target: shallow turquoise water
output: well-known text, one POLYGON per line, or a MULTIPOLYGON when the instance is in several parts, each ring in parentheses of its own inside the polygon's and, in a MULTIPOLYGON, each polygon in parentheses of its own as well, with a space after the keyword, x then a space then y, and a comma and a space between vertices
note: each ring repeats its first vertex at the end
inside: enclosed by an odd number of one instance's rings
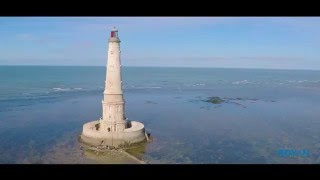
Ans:
MULTIPOLYGON (((200 68, 167 68, 145 67, 124 67, 122 71, 124 95, 126 102, 126 115, 129 119, 143 122, 155 140, 148 144, 142 157, 150 163, 319 163, 320 133, 320 71, 280 70, 200 68), (279 157, 277 153, 278 149, 307 149, 311 152, 309 157, 279 157), (211 104, 203 101, 212 96, 235 99, 229 103, 211 104)), ((101 116, 101 102, 105 76, 105 67, 61 67, 39 66, 0 66, 0 163, 93 163, 81 151, 77 142, 77 136, 81 133, 82 123, 97 119, 101 116)))

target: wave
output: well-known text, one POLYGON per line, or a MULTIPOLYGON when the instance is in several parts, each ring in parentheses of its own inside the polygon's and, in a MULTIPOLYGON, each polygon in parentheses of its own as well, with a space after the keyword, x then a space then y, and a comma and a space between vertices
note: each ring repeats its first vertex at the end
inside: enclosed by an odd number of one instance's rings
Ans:
POLYGON ((300 83, 303 82, 308 82, 308 80, 300 80, 296 82, 300 83))
POLYGON ((74 91, 74 90, 77 91, 82 90, 84 89, 79 87, 73 88, 66 88, 56 87, 51 89, 56 92, 74 91))
POLYGON ((82 90, 84 88, 72 88, 75 90, 82 90))
POLYGON ((136 89, 159 89, 163 87, 157 86, 152 86, 146 87, 140 86, 142 87, 138 86, 139 87, 134 86, 130 86, 131 88, 136 89))
POLYGON ((68 88, 51 88, 55 91, 70 91, 72 89, 68 88))
POLYGON ((316 83, 320 82, 320 80, 287 80, 287 82, 292 83, 301 83, 305 82, 316 83))
POLYGON ((231 83, 234 84, 247 84, 252 83, 247 80, 243 80, 241 81, 236 81, 231 83))
POLYGON ((310 87, 302 86, 296 86, 295 88, 303 89, 314 90, 318 90, 316 91, 320 90, 320 87, 312 87, 308 86, 310 87))
POLYGON ((191 85, 193 86, 205 86, 205 84, 203 83, 198 83, 196 84, 191 85))

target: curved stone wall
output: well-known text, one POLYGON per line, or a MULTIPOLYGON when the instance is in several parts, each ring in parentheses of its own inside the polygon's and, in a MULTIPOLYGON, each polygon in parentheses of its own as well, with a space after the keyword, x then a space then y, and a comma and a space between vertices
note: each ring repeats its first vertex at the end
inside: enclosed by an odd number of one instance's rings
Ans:
POLYGON ((113 146, 117 147, 121 145, 128 145, 144 141, 146 141, 145 129, 143 124, 139 122, 135 121, 131 121, 131 127, 126 129, 122 132, 104 132, 96 130, 96 125, 99 124, 99 120, 89 122, 83 125, 83 129, 81 137, 81 141, 82 139, 85 143, 96 146, 103 145, 113 146))

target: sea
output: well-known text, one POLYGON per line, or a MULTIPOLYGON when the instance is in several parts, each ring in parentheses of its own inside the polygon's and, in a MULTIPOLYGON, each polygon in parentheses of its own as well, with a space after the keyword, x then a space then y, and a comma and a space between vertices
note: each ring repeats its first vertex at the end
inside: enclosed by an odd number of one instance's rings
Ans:
MULTIPOLYGON (((320 164, 320 71, 312 70, 278 70, 256 69, 200 68, 153 67, 130 67, 122 66, 122 72, 123 90, 125 102, 125 114, 128 119, 143 122, 147 131, 151 135, 152 141, 126 151, 149 164, 320 164), (300 151, 307 152, 303 154, 291 153, 300 151), (211 97, 220 100, 210 101, 211 97)), ((79 137, 84 123, 99 119, 102 113, 102 101, 106 71, 106 67, 80 66, 0 66, 0 164, 101 164, 136 163, 126 157, 114 152, 101 153, 90 150, 84 149, 79 142, 79 137)))

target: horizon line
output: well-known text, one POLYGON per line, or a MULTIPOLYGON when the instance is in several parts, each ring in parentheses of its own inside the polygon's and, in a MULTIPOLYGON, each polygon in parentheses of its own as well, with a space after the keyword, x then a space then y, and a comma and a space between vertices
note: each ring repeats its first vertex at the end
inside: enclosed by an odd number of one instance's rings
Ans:
MULTIPOLYGON (((208 69, 212 68, 223 69, 253 69, 272 70, 305 70, 316 71, 320 71, 320 69, 303 69, 285 68, 255 68, 247 67, 249 68, 243 67, 206 67, 208 66, 203 67, 199 66, 200 67, 188 66, 146 66, 128 65, 122 65, 122 67, 147 67, 154 68, 152 67, 163 68, 204 68, 208 69)), ((32 65, 26 64, 19 64, 15 65, 9 64, 0 64, 0 66, 41 66, 61 67, 105 67, 107 66, 97 65, 42 65, 36 64, 32 65)))

